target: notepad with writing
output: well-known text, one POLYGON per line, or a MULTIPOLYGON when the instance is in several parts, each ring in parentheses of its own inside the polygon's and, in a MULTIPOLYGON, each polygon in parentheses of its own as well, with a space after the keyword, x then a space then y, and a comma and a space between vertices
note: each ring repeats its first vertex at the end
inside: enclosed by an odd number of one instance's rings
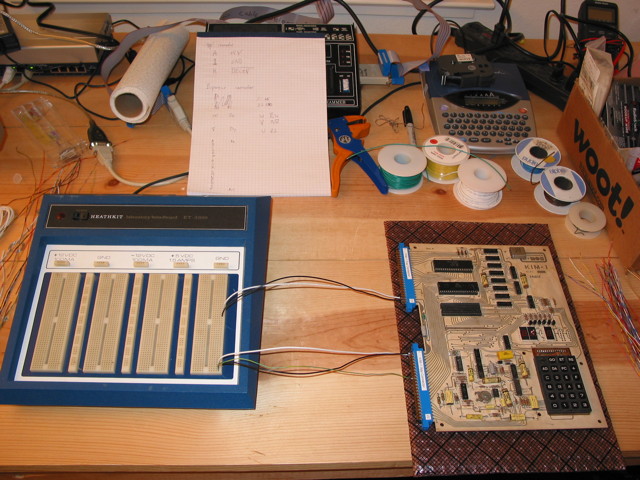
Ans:
POLYGON ((196 41, 196 67, 194 85, 194 110, 188 184, 188 195, 203 195, 330 196, 329 156, 327 136, 327 112, 324 38, 281 34, 273 36, 232 36, 228 34, 200 33, 196 41))

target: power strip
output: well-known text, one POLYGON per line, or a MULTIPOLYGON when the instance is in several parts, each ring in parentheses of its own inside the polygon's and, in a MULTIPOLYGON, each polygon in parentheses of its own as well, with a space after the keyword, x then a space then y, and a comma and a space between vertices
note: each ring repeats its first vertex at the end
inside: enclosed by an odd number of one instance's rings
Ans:
POLYGON ((466 23, 460 30, 455 32, 456 45, 466 48, 469 52, 485 55, 491 61, 496 62, 517 64, 526 86, 529 91, 543 98, 563 110, 574 83, 574 78, 565 76, 562 71, 548 64, 537 63, 530 57, 513 46, 508 44, 497 46, 492 41, 493 31, 478 22, 466 23))

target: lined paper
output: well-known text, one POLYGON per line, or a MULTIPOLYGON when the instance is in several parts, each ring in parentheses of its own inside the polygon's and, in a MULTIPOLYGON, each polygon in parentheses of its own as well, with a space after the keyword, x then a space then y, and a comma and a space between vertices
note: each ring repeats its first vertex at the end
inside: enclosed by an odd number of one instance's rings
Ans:
POLYGON ((196 68, 194 84, 194 106, 188 189, 189 195, 221 195, 330 196, 329 152, 327 126, 325 42, 323 37, 309 37, 296 34, 288 36, 224 36, 208 33, 198 35, 196 46, 196 68))

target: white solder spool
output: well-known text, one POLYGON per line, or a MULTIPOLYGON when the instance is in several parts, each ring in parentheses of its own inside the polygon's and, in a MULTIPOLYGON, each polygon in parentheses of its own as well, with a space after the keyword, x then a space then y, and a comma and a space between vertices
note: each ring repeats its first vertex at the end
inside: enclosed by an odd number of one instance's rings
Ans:
POLYGON ((470 208, 478 210, 484 210, 492 208, 499 204, 502 198, 502 190, 506 183, 506 174, 503 168, 493 161, 474 157, 467 160, 460 165, 458 169, 459 182, 454 187, 453 191, 456 198, 460 203, 470 208))
POLYGON ((534 190, 534 196, 539 205, 549 212, 562 215, 567 215, 572 204, 581 200, 584 196, 586 192, 586 185, 583 179, 574 171, 565 167, 557 166, 545 169, 540 178, 540 183, 534 190))
POLYGON ((570 206, 569 211, 565 219, 565 224, 568 230, 574 235, 579 238, 590 239, 597 237, 602 232, 606 225, 606 217, 603 211, 593 204, 586 202, 576 202, 570 206))
POLYGON ((423 145, 423 152, 427 159, 427 167, 423 175, 429 180, 441 184, 452 184, 458 182, 458 168, 461 163, 469 158, 469 148, 466 143, 454 137, 448 136, 435 136, 426 140, 423 145))
POLYGON ((420 189, 423 183, 423 179, 422 175, 427 165, 427 160, 422 151, 416 147, 405 145, 390 145, 382 148, 378 155, 377 160, 383 176, 389 187, 389 193, 400 194, 407 194, 412 193, 420 189))
POLYGON ((542 174, 545 169, 556 165, 561 162, 561 154, 557 146, 545 139, 537 137, 531 137, 520 141, 516 146, 515 153, 512 157, 511 164, 514 171, 520 177, 533 183, 539 182, 542 174))

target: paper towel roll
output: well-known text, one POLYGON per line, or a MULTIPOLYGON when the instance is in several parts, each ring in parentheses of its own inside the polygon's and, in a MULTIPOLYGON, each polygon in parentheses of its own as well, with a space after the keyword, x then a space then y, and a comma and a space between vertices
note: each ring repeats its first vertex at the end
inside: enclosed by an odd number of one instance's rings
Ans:
POLYGON ((110 98, 110 105, 112 110, 117 117, 128 123, 140 123, 145 121, 151 113, 162 86, 166 80, 187 43, 189 38, 189 32, 182 24, 149 36, 112 94, 110 98))

